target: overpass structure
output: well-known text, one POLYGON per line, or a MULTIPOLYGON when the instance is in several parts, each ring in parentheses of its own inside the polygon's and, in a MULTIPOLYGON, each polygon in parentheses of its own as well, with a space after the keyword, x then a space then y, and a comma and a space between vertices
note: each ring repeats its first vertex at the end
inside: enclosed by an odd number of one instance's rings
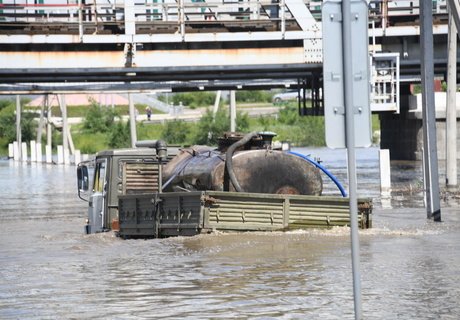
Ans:
MULTIPOLYGON (((315 107, 320 107, 319 94, 322 78, 322 54, 321 1, 300 0, 36 0, 0 0, 0 94, 96 91, 145 91, 166 90, 177 91, 287 87, 295 88, 304 87, 312 89, 318 98, 315 107)), ((418 1, 398 0, 373 0, 368 3, 369 11, 369 46, 372 59, 373 110, 399 112, 399 84, 419 81, 420 59, 418 13, 418 1)), ((441 77, 445 75, 447 30, 446 0, 433 1, 436 72, 441 77)))

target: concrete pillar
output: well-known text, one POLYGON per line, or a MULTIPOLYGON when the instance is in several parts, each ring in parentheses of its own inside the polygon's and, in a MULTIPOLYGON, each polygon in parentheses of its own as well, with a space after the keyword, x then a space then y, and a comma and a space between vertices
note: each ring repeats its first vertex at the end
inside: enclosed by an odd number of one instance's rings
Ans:
POLYGON ((41 143, 36 143, 36 157, 37 162, 41 163, 43 162, 42 147, 41 143))
POLYGON ((57 148, 57 164, 63 164, 64 162, 64 149, 62 145, 58 145, 57 148))
POLYGON ((449 28, 448 35, 448 61, 447 84, 446 124, 446 187, 449 189, 457 189, 457 111, 456 102, 457 80, 457 29, 453 20, 452 13, 450 11, 448 24, 449 28))
POLYGON ((62 129, 62 136, 63 148, 64 152, 69 149, 68 136, 68 130, 69 132, 67 117, 67 108, 65 99, 65 95, 58 95, 59 103, 61 109, 63 126, 62 129))
POLYGON ((21 147, 21 159, 23 162, 27 162, 28 159, 27 144, 26 142, 22 142, 21 147))
POLYGON ((31 162, 36 162, 37 158, 36 157, 36 141, 32 140, 31 142, 30 140, 30 150, 31 158, 31 162))
POLYGON ((51 145, 46 145, 45 150, 45 159, 47 164, 52 163, 52 149, 51 145))

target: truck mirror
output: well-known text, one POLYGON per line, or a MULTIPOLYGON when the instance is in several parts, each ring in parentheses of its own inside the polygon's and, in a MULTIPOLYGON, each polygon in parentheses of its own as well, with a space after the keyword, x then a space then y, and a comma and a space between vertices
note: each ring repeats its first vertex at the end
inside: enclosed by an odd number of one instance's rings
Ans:
POLYGON ((89 187, 89 177, 88 170, 87 166, 81 165, 80 164, 77 168, 77 177, 78 191, 78 195, 81 199, 87 201, 81 195, 81 193, 88 191, 89 187))

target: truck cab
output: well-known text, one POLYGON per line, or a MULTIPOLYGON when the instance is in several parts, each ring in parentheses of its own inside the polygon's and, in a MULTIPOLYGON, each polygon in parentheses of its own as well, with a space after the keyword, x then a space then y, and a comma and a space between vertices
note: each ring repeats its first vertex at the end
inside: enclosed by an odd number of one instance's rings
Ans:
POLYGON ((140 148, 110 150, 97 153, 93 160, 82 162, 77 166, 78 194, 81 199, 88 202, 88 216, 85 228, 86 233, 104 232, 110 230, 119 230, 118 205, 119 195, 145 194, 161 191, 161 168, 166 159, 166 147, 159 147, 156 140, 149 144, 143 143, 140 148))

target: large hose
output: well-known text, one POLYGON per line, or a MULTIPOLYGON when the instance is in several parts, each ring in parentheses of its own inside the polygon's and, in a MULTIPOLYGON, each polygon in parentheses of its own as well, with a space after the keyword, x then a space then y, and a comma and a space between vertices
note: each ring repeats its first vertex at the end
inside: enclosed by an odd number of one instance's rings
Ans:
POLYGON ((346 197, 347 195, 345 190, 341 184, 335 176, 323 166, 317 162, 309 158, 309 157, 299 153, 291 151, 288 151, 289 154, 292 154, 298 156, 312 164, 318 168, 326 174, 336 185, 340 191, 343 197, 346 197))
POLYGON ((232 158, 234 153, 236 149, 244 145, 248 142, 254 137, 258 135, 258 133, 256 132, 252 132, 247 134, 243 137, 243 138, 234 143, 227 149, 226 156, 226 167, 230 180, 234 187, 237 192, 243 192, 243 191, 238 181, 234 172, 232 158))

